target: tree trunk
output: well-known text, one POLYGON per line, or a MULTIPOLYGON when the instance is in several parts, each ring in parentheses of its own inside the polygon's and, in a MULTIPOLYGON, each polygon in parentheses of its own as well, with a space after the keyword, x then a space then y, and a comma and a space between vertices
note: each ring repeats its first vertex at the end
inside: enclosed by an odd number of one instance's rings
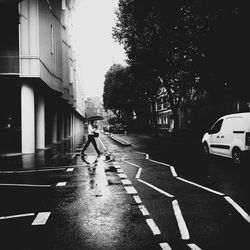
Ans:
POLYGON ((178 109, 174 108, 172 109, 174 121, 173 136, 176 136, 177 134, 177 133, 179 126, 179 122, 178 109))

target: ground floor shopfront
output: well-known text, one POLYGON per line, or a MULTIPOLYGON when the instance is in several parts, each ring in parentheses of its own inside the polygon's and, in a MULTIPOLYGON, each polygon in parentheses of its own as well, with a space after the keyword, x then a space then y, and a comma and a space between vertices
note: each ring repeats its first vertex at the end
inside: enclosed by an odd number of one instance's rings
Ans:
POLYGON ((18 77, 1 77, 0 80, 1 85, 0 98, 0 153, 11 153, 15 152, 26 153, 34 153, 38 149, 43 149, 54 143, 56 143, 77 133, 82 131, 83 127, 83 117, 60 93, 53 90, 41 81, 34 79, 21 79, 18 77))

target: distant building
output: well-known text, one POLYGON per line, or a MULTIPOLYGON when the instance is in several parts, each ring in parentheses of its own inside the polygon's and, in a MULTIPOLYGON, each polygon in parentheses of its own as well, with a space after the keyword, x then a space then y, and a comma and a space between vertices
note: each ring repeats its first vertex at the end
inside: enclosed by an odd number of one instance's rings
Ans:
POLYGON ((18 1, 10 0, 2 0, 0 3, 0 24, 1 28, 0 51, 0 81, 1 85, 0 102, 0 151, 13 151, 25 153, 34 153, 36 149, 41 149, 50 144, 55 143, 76 133, 82 129, 82 121, 85 114, 83 98, 76 72, 75 62, 71 40, 71 16, 73 4, 73 0, 25 0, 18 1))
POLYGON ((167 93, 166 89, 162 87, 157 94, 155 99, 150 104, 150 110, 151 118, 149 122, 150 126, 155 129, 157 129, 159 133, 160 132, 164 133, 172 131, 174 122, 172 118, 172 114, 173 114, 172 110, 170 109, 170 105, 167 98, 167 93))
POLYGON ((98 115, 99 116, 103 116, 104 112, 103 104, 102 101, 101 97, 93 97, 91 98, 87 98, 86 102, 85 100, 86 112, 85 110, 86 117, 94 116, 98 115))

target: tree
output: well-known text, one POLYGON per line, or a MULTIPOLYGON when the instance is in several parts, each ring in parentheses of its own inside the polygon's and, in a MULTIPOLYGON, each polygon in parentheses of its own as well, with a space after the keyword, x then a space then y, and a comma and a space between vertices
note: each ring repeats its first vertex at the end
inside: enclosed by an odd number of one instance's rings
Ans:
MULTIPOLYGON (((178 110, 184 102, 191 101, 197 90, 202 87, 201 82, 209 82, 210 76, 219 73, 213 71, 206 52, 209 45, 206 40, 212 33, 213 29, 219 25, 225 20, 231 16, 237 16, 239 8, 242 10, 246 1, 226 1, 220 0, 216 1, 206 0, 183 0, 177 1, 155 0, 142 1, 138 0, 120 0, 117 12, 117 23, 113 30, 113 37, 123 45, 128 57, 128 62, 131 67, 139 69, 143 72, 147 72, 148 79, 146 83, 150 83, 143 91, 160 83, 166 88, 168 95, 168 100, 172 109, 175 122, 175 129, 178 128, 178 110)), ((214 81, 215 85, 219 81, 214 81)))
POLYGON ((121 120, 128 119, 128 117, 132 115, 133 107, 132 109, 131 97, 133 92, 132 90, 130 78, 129 69, 119 64, 113 64, 105 76, 104 87, 103 100, 104 104, 104 108, 110 110, 121 120))

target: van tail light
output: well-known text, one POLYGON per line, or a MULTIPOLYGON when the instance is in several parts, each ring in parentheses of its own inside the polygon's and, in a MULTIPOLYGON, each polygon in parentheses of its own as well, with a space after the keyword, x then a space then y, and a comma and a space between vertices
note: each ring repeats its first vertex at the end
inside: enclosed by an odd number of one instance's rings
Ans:
POLYGON ((246 135, 246 146, 250 146, 250 132, 247 132, 246 135))

